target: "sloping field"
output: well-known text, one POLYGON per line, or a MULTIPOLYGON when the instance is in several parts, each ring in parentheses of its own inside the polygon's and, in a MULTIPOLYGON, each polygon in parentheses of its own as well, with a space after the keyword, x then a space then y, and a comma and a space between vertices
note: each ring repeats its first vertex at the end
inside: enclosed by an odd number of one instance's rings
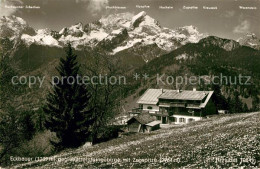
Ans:
POLYGON ((44 168, 129 168, 208 168, 220 168, 237 167, 256 168, 260 167, 260 112, 254 113, 238 114, 219 116, 184 125, 178 125, 165 129, 161 129, 151 133, 140 133, 127 136, 89 147, 85 148, 79 148, 75 150, 68 150, 63 152, 44 161, 34 161, 21 165, 13 166, 17 168, 27 168, 31 167, 44 168))

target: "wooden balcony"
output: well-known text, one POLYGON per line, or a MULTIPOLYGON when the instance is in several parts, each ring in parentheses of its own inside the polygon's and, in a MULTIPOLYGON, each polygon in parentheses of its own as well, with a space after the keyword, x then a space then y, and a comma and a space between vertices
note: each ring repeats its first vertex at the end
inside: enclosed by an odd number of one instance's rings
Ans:
POLYGON ((199 112, 191 112, 193 113, 189 112, 176 112, 171 115, 178 115, 191 116, 200 117, 201 115, 201 113, 199 112))
POLYGON ((200 104, 187 104, 187 106, 185 107, 192 108, 200 108, 200 104))
POLYGON ((186 103, 182 103, 178 102, 174 103, 167 103, 164 102, 160 103, 159 107, 160 106, 165 107, 163 106, 170 107, 185 107, 186 105, 186 103))
POLYGON ((157 111, 152 115, 165 116, 179 115, 190 116, 201 116, 200 112, 195 112, 191 113, 187 112, 165 112, 157 111))
POLYGON ((127 113, 132 114, 136 114, 136 115, 146 112, 146 113, 149 111, 138 108, 133 108, 132 110, 127 113))
POLYGON ((169 113, 168 112, 156 111, 155 111, 154 115, 167 116, 169 116, 169 113))
MULTIPOLYGON (((152 111, 155 113, 150 113, 151 115, 156 116, 167 116, 178 115, 193 116, 201 116, 201 113, 199 112, 190 112, 184 111, 180 112, 168 111, 152 111)), ((131 109, 133 110, 128 112, 132 115, 137 115, 145 112, 147 113, 148 111, 140 109, 141 108, 133 108, 135 109, 131 109)))

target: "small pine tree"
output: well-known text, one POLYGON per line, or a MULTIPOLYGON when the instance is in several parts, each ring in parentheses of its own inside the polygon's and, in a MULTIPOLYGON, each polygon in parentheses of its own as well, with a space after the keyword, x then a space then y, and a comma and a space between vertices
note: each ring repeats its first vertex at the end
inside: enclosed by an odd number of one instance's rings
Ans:
POLYGON ((232 101, 230 96, 228 96, 227 101, 227 108, 231 114, 232 112, 233 114, 232 110, 232 101))
POLYGON ((249 112, 249 111, 248 107, 246 103, 244 103, 243 110, 243 112, 249 112))
POLYGON ((259 99, 260 100, 258 96, 255 94, 254 96, 253 94, 252 101, 252 111, 259 111, 260 107, 259 105, 260 105, 259 99))
POLYGON ((52 143, 59 149, 69 147, 76 147, 81 145, 86 141, 90 134, 90 128, 94 120, 93 121, 93 117, 92 112, 88 107, 91 98, 86 86, 82 83, 82 79, 78 81, 80 82, 70 83, 69 78, 79 79, 79 69, 80 67, 76 60, 78 55, 73 54, 72 48, 69 43, 66 52, 66 57, 60 59, 60 65, 56 68, 59 74, 63 79, 63 81, 56 79, 52 92, 50 92, 47 98, 47 105, 43 108, 46 115, 45 127, 56 134, 59 139, 59 143, 52 143))
POLYGON ((234 108, 233 106, 233 113, 241 113, 243 111, 243 107, 241 106, 243 106, 242 102, 239 97, 239 94, 236 90, 234 93, 233 104, 234 108))
POLYGON ((226 98, 222 95, 221 90, 221 86, 217 85, 212 85, 212 87, 211 87, 214 92, 213 99, 215 103, 216 104, 218 109, 224 109, 224 110, 228 109, 228 102, 226 98))
POLYGON ((28 140, 32 139, 34 135, 36 132, 35 125, 33 121, 32 114, 32 112, 22 112, 21 122, 23 125, 23 129, 24 137, 27 141, 28 140))

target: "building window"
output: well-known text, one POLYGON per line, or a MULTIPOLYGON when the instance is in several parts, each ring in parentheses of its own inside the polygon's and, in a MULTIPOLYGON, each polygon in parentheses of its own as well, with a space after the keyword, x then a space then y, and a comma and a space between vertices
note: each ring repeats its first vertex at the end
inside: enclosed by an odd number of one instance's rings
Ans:
POLYGON ((157 116, 157 120, 161 120, 161 116, 157 116))
POLYGON ((196 121, 194 119, 190 118, 189 117, 188 122, 196 121))
POLYGON ((153 107, 152 106, 148 106, 147 109, 153 109, 153 107))
POLYGON ((186 122, 185 118, 179 118, 179 122, 181 123, 185 123, 186 122))

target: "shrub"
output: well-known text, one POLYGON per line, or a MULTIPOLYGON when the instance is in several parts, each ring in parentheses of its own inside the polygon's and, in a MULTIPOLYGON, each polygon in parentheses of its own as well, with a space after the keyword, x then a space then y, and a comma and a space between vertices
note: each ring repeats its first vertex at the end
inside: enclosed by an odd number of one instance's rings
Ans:
POLYGON ((102 127, 99 131, 96 142, 94 143, 98 143, 108 141, 112 139, 117 138, 119 135, 120 130, 121 132, 120 126, 108 126, 106 127, 102 127))
POLYGON ((16 153, 17 155, 27 157, 38 157, 49 156, 53 154, 54 152, 54 148, 52 144, 51 145, 50 140, 56 140, 57 138, 55 133, 48 130, 45 130, 47 131, 37 133, 32 139, 23 143, 20 147, 21 148, 17 148, 16 153))

